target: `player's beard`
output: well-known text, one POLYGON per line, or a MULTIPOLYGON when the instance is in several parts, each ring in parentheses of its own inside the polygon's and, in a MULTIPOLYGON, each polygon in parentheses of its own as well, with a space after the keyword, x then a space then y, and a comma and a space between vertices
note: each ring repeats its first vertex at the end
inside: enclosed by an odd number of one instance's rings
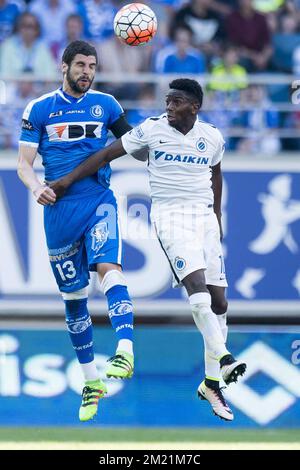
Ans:
POLYGON ((69 69, 66 73, 66 78, 69 85, 73 92, 78 93, 83 93, 87 92, 90 88, 93 82, 93 78, 92 80, 90 80, 85 77, 84 78, 88 80, 88 82, 84 85, 80 86, 79 83, 79 81, 84 77, 80 77, 79 79, 75 80, 73 78, 69 69))

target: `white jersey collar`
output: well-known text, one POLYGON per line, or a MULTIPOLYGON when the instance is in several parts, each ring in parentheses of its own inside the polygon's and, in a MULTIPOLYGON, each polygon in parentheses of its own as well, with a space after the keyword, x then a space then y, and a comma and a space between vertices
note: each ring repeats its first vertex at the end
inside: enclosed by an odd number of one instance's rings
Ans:
POLYGON ((178 130, 174 127, 169 124, 167 120, 166 121, 167 126, 172 129, 177 133, 181 135, 181 136, 188 137, 193 137, 197 134, 198 128, 197 130, 198 124, 198 118, 197 118, 193 126, 190 131, 186 134, 184 134, 178 130))

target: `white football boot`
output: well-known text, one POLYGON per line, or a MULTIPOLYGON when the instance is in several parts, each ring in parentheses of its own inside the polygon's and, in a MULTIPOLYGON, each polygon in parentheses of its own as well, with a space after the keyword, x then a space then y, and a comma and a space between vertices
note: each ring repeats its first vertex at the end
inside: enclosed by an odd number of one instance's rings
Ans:
POLYGON ((226 402, 221 389, 215 390, 210 388, 205 385, 205 381, 202 381, 198 388, 198 397, 202 400, 207 400, 211 404, 212 408, 214 414, 224 420, 229 421, 233 421, 234 417, 233 413, 226 402))
POLYGON ((224 365, 220 369, 222 377, 226 385, 228 385, 233 382, 237 382, 239 376, 243 376, 246 370, 246 362, 236 360, 230 364, 224 365))

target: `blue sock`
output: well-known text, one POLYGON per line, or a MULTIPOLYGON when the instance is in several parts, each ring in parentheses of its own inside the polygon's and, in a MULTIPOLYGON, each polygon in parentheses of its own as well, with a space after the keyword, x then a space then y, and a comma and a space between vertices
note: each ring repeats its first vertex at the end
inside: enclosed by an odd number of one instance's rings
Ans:
POLYGON ((109 315, 111 322, 112 326, 116 332, 117 336, 119 340, 124 339, 133 340, 133 308, 131 300, 128 293, 127 287, 123 285, 115 285, 109 289, 106 293, 107 300, 108 304, 109 315))
POLYGON ((87 307, 87 298, 74 300, 65 300, 66 321, 69 334, 79 362, 80 364, 88 363, 94 360, 93 339, 93 332, 91 319, 87 307))

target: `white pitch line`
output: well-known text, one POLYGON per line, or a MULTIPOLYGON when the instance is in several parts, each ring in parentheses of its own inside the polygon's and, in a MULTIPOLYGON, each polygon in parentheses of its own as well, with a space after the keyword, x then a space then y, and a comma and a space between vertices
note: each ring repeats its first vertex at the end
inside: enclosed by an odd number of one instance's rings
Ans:
POLYGON ((189 443, 175 442, 108 442, 104 443, 92 442, 87 443, 69 442, 64 443, 44 441, 45 442, 0 442, 0 450, 99 450, 143 450, 147 451, 152 450, 300 450, 300 443, 296 442, 287 443, 279 442, 270 443, 266 442, 253 443, 253 442, 236 443, 214 442, 193 442, 189 443))

